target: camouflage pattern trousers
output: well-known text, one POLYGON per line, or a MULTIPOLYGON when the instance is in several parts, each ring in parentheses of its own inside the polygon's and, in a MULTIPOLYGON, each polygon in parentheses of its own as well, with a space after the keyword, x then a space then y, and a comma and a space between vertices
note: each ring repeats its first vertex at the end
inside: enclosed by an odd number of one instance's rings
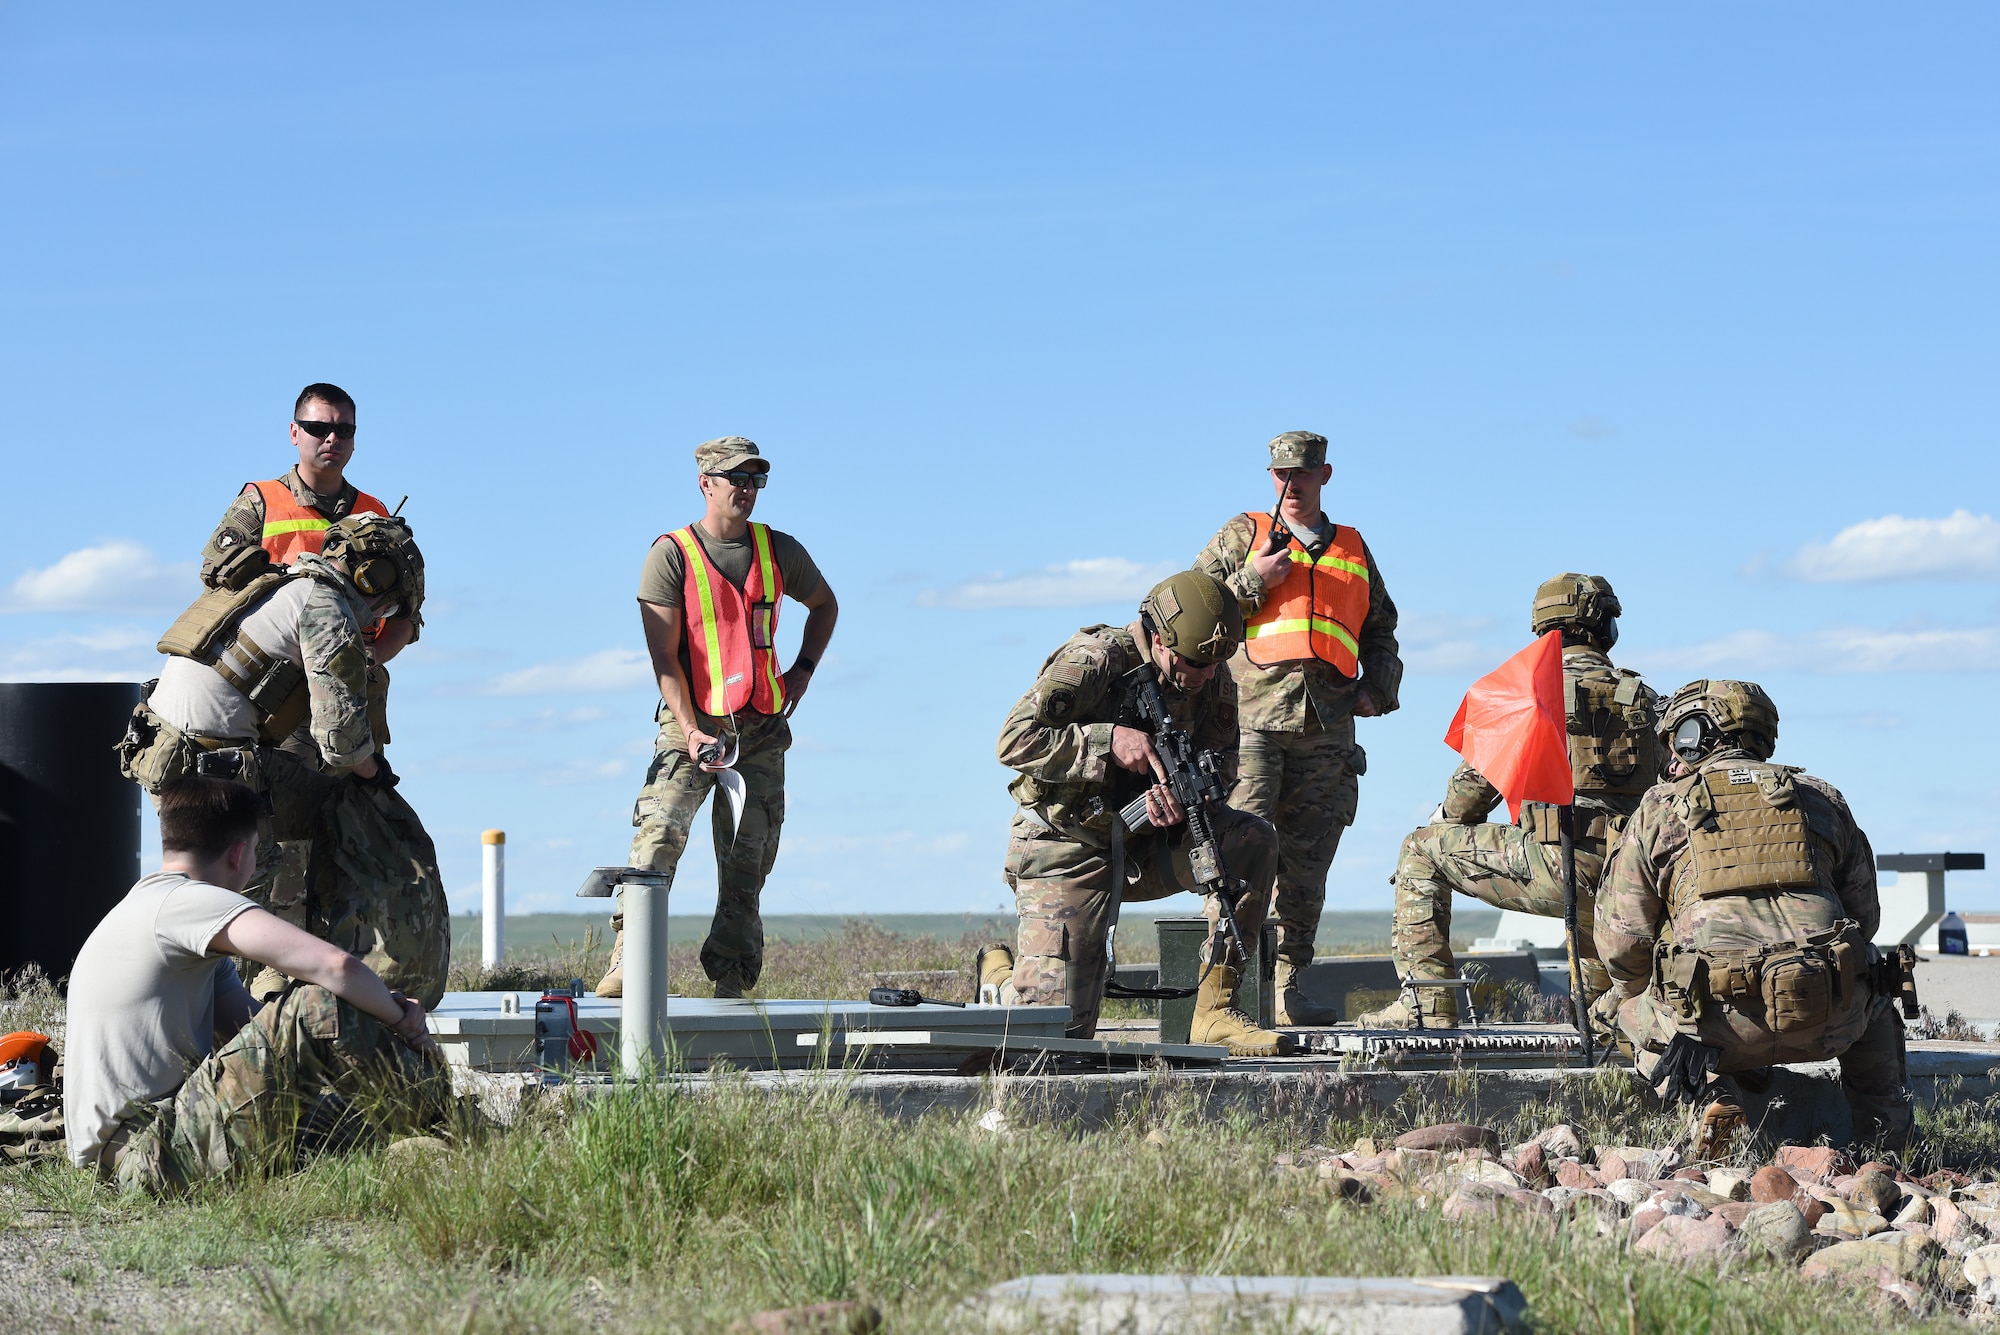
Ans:
POLYGON ((1241 733, 1238 778, 1230 799, 1231 807, 1267 819, 1278 831, 1278 862, 1271 914, 1279 929, 1278 959, 1301 971, 1310 964, 1325 900, 1327 875, 1345 829, 1354 822, 1358 801, 1358 779, 1366 770, 1365 752, 1354 742, 1352 717, 1330 731, 1314 725, 1302 733, 1245 730, 1241 733))
MULTIPOLYGON (((1437 823, 1416 830, 1404 839, 1393 881, 1395 894, 1391 949, 1398 975, 1414 973, 1419 979, 1457 976, 1450 945, 1452 892, 1464 893, 1497 908, 1548 917, 1564 917, 1565 901, 1558 847, 1541 843, 1516 825, 1437 823)), ((1594 883, 1601 871, 1602 856, 1586 847, 1578 851, 1578 939, 1586 1005, 1610 988, 1610 978, 1598 956, 1594 935, 1594 883)), ((1455 1000, 1443 989, 1424 990, 1424 1004, 1438 1013, 1455 1009, 1455 1000)))
POLYGON ((442 1122, 451 1108, 450 1078, 442 1062, 420 1058, 379 1021, 315 985, 294 986, 266 1005, 226 1044, 203 1061, 174 1095, 125 1120, 99 1157, 99 1175, 125 1188, 160 1195, 186 1192, 202 1181, 291 1168, 305 1155, 338 1148, 371 1136, 412 1133, 442 1122))
MULTIPOLYGON (((745 798, 740 827, 733 830, 728 797, 716 792, 710 823, 717 858, 717 905, 700 956, 702 967, 721 995, 750 989, 762 974, 764 941, 760 907, 761 891, 777 857, 784 814, 784 757, 792 739, 783 715, 739 715, 740 752, 735 768, 745 782, 745 798)), ((684 852, 695 815, 716 788, 715 776, 696 765, 684 748, 684 736, 671 715, 661 710, 664 719, 644 785, 634 807, 633 824, 637 827, 627 864, 672 873, 684 852)), ((703 730, 719 736, 723 721, 702 717, 703 730)))
MULTIPOLYGON (((1849 1046, 1835 1054, 1841 1073, 1840 1087, 1852 1114, 1854 1139, 1858 1142, 1898 1150, 1905 1148, 1914 1129, 1913 1097, 1908 1083, 1906 1033, 1893 996, 1877 995, 1868 999, 1866 1026, 1849 1046)), ((1631 1044, 1638 1070, 1648 1077, 1676 1031, 1675 1008, 1647 990, 1623 1001, 1616 1011, 1617 1028, 1631 1044)), ((1717 1094, 1740 1100, 1736 1074, 1724 1073, 1711 1083, 1717 1094)), ((1721 1066, 1731 1065, 1725 1052, 1721 1066)))
MULTIPOLYGON (((1084 1039, 1094 1034, 1105 986, 1113 883, 1111 852, 1052 830, 1037 816, 1023 810, 1014 817, 1003 876, 1016 895, 1019 919, 1015 971, 1002 992, 1003 1005, 1068 1005, 1072 1014, 1065 1034, 1084 1039)), ((1264 920, 1278 859, 1278 837, 1267 820, 1225 807, 1216 813, 1217 835, 1229 876, 1247 881, 1249 888, 1237 905, 1237 918, 1246 932, 1264 920)), ((1146 831, 1132 836, 1125 846, 1125 902, 1146 902, 1197 889, 1184 841, 1176 848, 1175 832, 1146 831)), ((1221 908, 1215 896, 1204 896, 1204 914, 1214 924, 1221 908)), ((1233 944, 1226 965, 1242 967, 1233 944)))

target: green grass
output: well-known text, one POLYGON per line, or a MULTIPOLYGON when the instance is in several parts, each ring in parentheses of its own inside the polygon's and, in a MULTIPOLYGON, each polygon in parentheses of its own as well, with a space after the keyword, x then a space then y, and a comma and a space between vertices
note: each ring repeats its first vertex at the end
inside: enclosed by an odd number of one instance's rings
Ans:
MULTIPOLYGON (((1143 1271, 1269 1274, 1497 1273, 1517 1282, 1543 1331, 1849 1332, 1886 1326, 1924 1328, 1842 1294, 1803 1285, 1790 1269, 1749 1257, 1691 1273, 1630 1253, 1620 1242, 1507 1217, 1459 1225, 1407 1203, 1363 1205, 1331 1199, 1310 1173, 1279 1170, 1276 1159, 1460 1116, 1480 1077, 1466 1072, 1428 1103, 1414 1096, 1387 1111, 1344 1112, 1336 1099, 1294 1101, 1265 1115, 1205 1116, 1186 1084, 1162 1075, 1097 1129, 1048 1114, 1031 1079, 983 1087, 1009 1114, 1004 1135, 955 1112, 896 1122, 845 1096, 840 1080, 770 1094, 729 1078, 698 1093, 655 1087, 538 1101, 508 1131, 466 1134, 440 1162, 417 1166, 377 1151, 318 1161, 296 1174, 207 1189, 182 1202, 125 1200, 60 1162, 0 1171, 0 1251, 14 1267, 19 1304, 0 1292, 0 1313, 44 1331, 112 1325, 211 1332, 427 1332, 713 1331, 767 1308, 847 1298, 877 1304, 892 1331, 950 1330, 959 1306, 993 1283, 1036 1272, 1143 1271)), ((767 995, 832 995, 877 972, 963 966, 966 941, 904 936, 852 922, 838 933, 773 945, 767 995)), ((1609 1073, 1497 1127, 1509 1144, 1558 1119, 1574 1122, 1594 1144, 1660 1144, 1675 1138, 1681 1119, 1650 1108, 1609 1073)), ((1920 1115, 1923 1166, 1989 1167, 2000 1160, 2000 1100, 1954 1102, 1920 1115)), ((60 1000, 29 986, 8 1003, 59 1024, 60 1000)), ((692 946, 682 946, 675 967, 692 968, 692 946)))
MULTIPOLYGON (((991 1284, 1026 1273, 1096 1271, 1307 1274, 1498 1273, 1521 1285, 1541 1330, 1849 1331, 1890 1321, 1857 1301, 1803 1285, 1786 1267, 1742 1257, 1720 1272, 1685 1273, 1591 1236, 1505 1219, 1460 1226, 1408 1204, 1359 1205, 1331 1199, 1311 1174, 1274 1170, 1275 1156, 1436 1120, 1450 1109, 1414 1103, 1364 1118, 1204 1118, 1185 1091, 1165 1082, 1133 1099, 1116 1125, 1099 1131, 1036 1116, 1031 1089, 1009 1099, 1010 1129, 997 1135, 956 1114, 895 1123, 829 1089, 768 1094, 729 1081, 707 1093, 648 1088, 548 1104, 511 1131, 460 1145, 440 1164, 414 1170, 378 1154, 317 1162, 304 1172, 158 1205, 121 1200, 65 1167, 37 1167, 17 1179, 38 1206, 69 1211, 106 1268, 234 1296, 215 1328, 269 1330, 554 1331, 597 1320, 608 1330, 712 1331, 759 1309, 849 1298, 877 1304, 895 1331, 946 1329, 957 1306, 991 1284)), ((1511 1139, 1565 1116, 1603 1143, 1656 1140, 1669 1126, 1632 1102, 1622 1081, 1608 1080, 1566 1107, 1533 1109, 1503 1129, 1511 1139)))

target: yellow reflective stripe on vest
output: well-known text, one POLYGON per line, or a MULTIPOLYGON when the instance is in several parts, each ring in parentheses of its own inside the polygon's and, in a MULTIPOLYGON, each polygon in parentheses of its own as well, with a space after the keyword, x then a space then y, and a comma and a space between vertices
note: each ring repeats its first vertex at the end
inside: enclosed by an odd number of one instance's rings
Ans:
POLYGON ((717 620, 710 576, 698 541, 685 529, 674 534, 695 577, 700 601, 700 613, 710 677, 710 697, 701 708, 711 715, 720 715, 727 712, 723 659, 717 631, 717 620))
POLYGON ((1296 618, 1276 620, 1246 627, 1246 638, 1261 638, 1274 635, 1311 633, 1316 632, 1337 639, 1351 652, 1358 652, 1358 645, 1353 636, 1336 622, 1317 618, 1296 618))
MULTIPOLYGON (((751 528, 760 574, 762 592, 766 599, 776 603, 773 593, 775 582, 774 564, 767 525, 752 523, 751 528)), ((776 667, 775 622, 773 628, 773 647, 767 651, 752 650, 753 656, 761 652, 765 658, 765 664, 774 703, 778 711, 782 711, 785 701, 782 677, 776 667)))
POLYGON ((1327 570, 1338 570, 1364 577, 1368 577, 1368 569, 1365 564, 1348 560, 1330 553, 1315 561, 1308 552, 1298 549, 1292 549, 1289 554, 1296 564, 1327 570))
POLYGON ((262 536, 267 539, 271 537, 293 532, 322 531, 330 528, 332 522, 322 518, 303 518, 290 520, 266 521, 262 530, 262 536))

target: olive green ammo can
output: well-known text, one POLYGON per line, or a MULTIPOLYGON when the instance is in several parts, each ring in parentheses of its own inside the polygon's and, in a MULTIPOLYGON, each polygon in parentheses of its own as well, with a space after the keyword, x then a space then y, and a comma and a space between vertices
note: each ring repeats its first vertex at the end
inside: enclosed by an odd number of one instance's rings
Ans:
MULTIPOLYGON (((1211 929, 1204 917, 1163 917, 1156 919, 1160 959, 1158 985, 1163 988, 1193 988, 1198 984, 1201 968, 1200 950, 1211 929)), ((1251 954, 1236 1004, 1262 1028, 1270 1028, 1275 1022, 1275 961, 1277 925, 1266 922, 1260 931, 1243 924, 1244 941, 1251 954)), ((1191 997, 1159 1003, 1161 1043, 1188 1044, 1196 998, 1191 997)))

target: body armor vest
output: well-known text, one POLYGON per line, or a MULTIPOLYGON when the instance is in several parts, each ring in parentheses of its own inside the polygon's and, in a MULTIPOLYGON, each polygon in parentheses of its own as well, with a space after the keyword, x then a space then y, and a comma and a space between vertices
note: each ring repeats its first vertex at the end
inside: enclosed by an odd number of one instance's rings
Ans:
POLYGON ((1702 772, 1676 783, 1676 805, 1683 813, 1690 832, 1691 875, 1676 880, 1676 899, 1707 898, 1810 887, 1816 883, 1809 826, 1793 781, 1796 769, 1765 763, 1747 762, 1702 772))
POLYGON ((1656 718, 1650 696, 1637 672, 1597 666, 1569 679, 1568 742, 1574 787, 1579 794, 1639 797, 1659 779, 1661 751, 1655 728, 1656 718))
POLYGON ((330 568, 308 553, 291 569, 267 569, 234 588, 225 585, 206 591, 178 617, 155 647, 162 654, 192 659, 210 666, 231 686, 245 696, 258 711, 260 735, 265 742, 282 744, 310 713, 310 696, 303 666, 289 658, 263 649, 242 628, 243 619, 290 578, 339 578, 330 568))

